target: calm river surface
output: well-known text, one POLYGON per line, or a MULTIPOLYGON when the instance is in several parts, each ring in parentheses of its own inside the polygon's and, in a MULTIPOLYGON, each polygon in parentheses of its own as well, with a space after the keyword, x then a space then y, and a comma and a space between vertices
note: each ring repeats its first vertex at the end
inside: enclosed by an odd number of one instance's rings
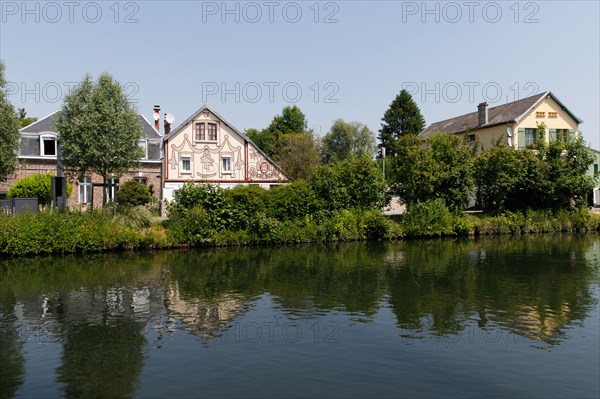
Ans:
POLYGON ((0 398, 23 397, 336 397, 549 397, 598 398, 600 394, 600 334, 599 305, 600 236, 549 235, 515 238, 318 245, 276 248, 224 249, 138 254, 85 255, 0 261, 0 398))

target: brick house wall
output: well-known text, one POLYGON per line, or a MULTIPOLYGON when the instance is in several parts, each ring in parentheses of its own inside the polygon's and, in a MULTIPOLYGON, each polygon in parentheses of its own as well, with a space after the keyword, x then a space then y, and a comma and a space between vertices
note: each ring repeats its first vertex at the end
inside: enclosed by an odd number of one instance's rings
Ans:
MULTIPOLYGON (((9 177, 4 185, 6 191, 17 180, 29 176, 42 173, 47 174, 56 175, 56 160, 50 159, 20 159, 18 168, 15 174, 9 177)), ((119 185, 135 178, 145 178, 147 187, 153 186, 153 194, 156 199, 160 201, 161 172, 160 167, 160 163, 140 162, 138 167, 120 176, 119 177, 119 185)), ((66 205, 71 209, 75 210, 88 208, 90 204, 80 203, 79 194, 79 184, 77 176, 70 176, 65 173, 67 180, 72 186, 72 191, 66 205)), ((101 176, 94 173, 90 173, 85 176, 91 177, 93 189, 92 193, 94 207, 101 207, 103 198, 102 187, 103 180, 101 176)))

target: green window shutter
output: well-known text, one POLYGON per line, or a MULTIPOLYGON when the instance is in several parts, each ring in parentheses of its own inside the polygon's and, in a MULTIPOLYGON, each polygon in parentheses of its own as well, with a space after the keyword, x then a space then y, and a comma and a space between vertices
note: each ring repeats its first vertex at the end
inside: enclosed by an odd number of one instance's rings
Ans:
POLYGON ((556 129, 551 129, 549 130, 550 138, 550 142, 556 141, 557 137, 556 129))
POLYGON ((525 129, 523 128, 519 128, 518 131, 518 148, 525 148, 525 129))
POLYGON ((574 140, 576 137, 575 130, 569 130, 568 135, 569 140, 574 140))

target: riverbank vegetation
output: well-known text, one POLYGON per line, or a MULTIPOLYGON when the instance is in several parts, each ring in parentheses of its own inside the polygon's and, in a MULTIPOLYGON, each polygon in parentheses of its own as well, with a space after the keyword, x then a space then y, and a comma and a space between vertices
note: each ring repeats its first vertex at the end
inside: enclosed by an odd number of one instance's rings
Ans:
MULTIPOLYGON (((0 216, 0 255, 10 256, 119 250, 217 246, 239 246, 317 242, 411 238, 600 231, 600 216, 587 211, 585 198, 596 181, 585 173, 593 161, 581 137, 566 137, 559 134, 547 144, 544 137, 547 128, 542 124, 538 125, 537 142, 526 149, 516 150, 500 143, 482 153, 478 142, 466 142, 455 135, 439 133, 423 141, 415 135, 424 125, 420 111, 403 92, 384 116, 380 139, 389 156, 386 161, 387 176, 383 172, 382 159, 373 160, 374 143, 367 138, 373 136, 363 124, 338 120, 319 146, 308 129, 304 114, 296 107, 286 107, 267 129, 247 131, 248 135, 278 161, 295 181, 291 184, 266 190, 256 185, 242 186, 226 189, 210 184, 185 184, 177 193, 175 200, 167 204, 167 220, 152 218, 157 205, 146 187, 133 181, 125 183, 117 194, 116 204, 102 211, 54 213, 45 210, 36 215, 0 216), (405 214, 387 218, 381 211, 388 203, 393 193, 406 207, 405 214), (464 208, 477 208, 485 213, 465 213, 464 208), (408 123, 397 124, 400 119, 408 123)), ((45 184, 42 191, 45 196, 48 190, 45 184)))

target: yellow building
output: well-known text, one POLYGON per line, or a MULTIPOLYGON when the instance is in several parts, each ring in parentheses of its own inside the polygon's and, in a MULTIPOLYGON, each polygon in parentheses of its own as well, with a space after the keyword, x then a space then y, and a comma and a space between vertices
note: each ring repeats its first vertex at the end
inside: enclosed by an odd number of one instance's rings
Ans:
POLYGON ((420 133, 419 137, 425 139, 439 132, 459 135, 469 142, 479 142, 485 150, 500 142, 516 148, 524 148, 535 143, 538 127, 542 122, 546 125, 545 141, 555 140, 560 134, 570 137, 574 137, 582 120, 577 117, 560 102, 553 93, 548 91, 527 98, 490 108, 485 102, 478 105, 478 111, 433 123, 420 133))

